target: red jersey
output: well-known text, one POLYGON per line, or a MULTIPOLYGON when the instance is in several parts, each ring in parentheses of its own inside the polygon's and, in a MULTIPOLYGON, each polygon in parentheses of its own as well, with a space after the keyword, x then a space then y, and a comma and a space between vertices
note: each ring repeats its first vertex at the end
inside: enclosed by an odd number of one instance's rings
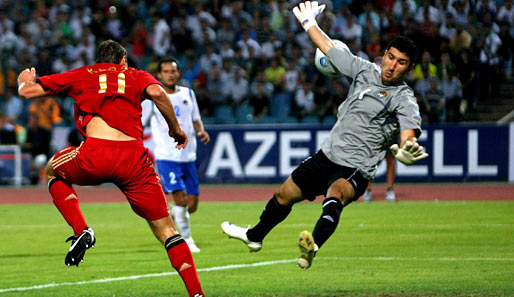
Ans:
POLYGON ((75 122, 79 131, 85 136, 85 128, 93 116, 98 115, 110 126, 121 131, 126 134, 137 139, 142 139, 143 131, 141 120, 142 111, 141 102, 145 99, 144 94, 145 88, 151 84, 160 84, 151 74, 145 71, 117 64, 105 63, 101 63, 90 66, 86 66, 63 73, 38 77, 37 82, 41 85, 48 95, 71 96, 75 101, 75 122))

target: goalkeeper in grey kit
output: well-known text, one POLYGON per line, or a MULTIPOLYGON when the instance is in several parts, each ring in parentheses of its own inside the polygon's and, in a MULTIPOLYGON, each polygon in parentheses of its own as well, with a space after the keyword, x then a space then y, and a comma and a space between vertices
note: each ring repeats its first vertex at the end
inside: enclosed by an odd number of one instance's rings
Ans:
POLYGON ((309 268, 318 250, 335 231, 343 208, 359 198, 364 193, 369 181, 374 178, 377 165, 384 157, 387 149, 399 134, 401 139, 400 147, 396 143, 390 147, 396 159, 406 165, 410 165, 429 156, 417 142, 417 138, 421 133, 421 119, 413 90, 404 83, 404 76, 413 68, 418 50, 412 41, 404 37, 398 37, 390 42, 384 53, 381 66, 369 62, 355 56, 345 47, 337 46, 317 25, 315 17, 323 11, 324 5, 319 6, 316 1, 306 1, 293 8, 294 14, 313 42, 325 55, 330 67, 338 74, 350 76, 353 80, 347 98, 338 108, 337 122, 330 131, 330 136, 323 142, 320 150, 302 162, 276 191, 265 207, 257 224, 251 228, 243 228, 229 222, 223 222, 221 226, 223 230, 229 237, 241 240, 253 251, 261 250, 264 237, 277 225, 287 217, 295 203, 305 200, 313 201, 318 195, 325 195, 326 199, 322 202, 322 213, 315 226, 312 234, 308 231, 301 231, 298 242, 300 253, 297 263, 303 269, 309 268))

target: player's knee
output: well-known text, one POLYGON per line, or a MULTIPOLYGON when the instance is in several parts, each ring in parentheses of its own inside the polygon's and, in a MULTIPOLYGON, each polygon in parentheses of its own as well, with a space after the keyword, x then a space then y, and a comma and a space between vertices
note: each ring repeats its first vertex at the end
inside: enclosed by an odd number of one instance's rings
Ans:
POLYGON ((304 199, 302 195, 302 193, 300 189, 294 182, 291 177, 289 177, 284 184, 281 185, 275 192, 275 196, 278 202, 282 205, 291 205, 304 199))
POLYGON ((187 196, 185 192, 186 191, 177 191, 172 193, 175 205, 180 206, 188 206, 187 201, 187 196))
POLYGON ((198 200, 198 195, 188 195, 187 199, 188 201, 188 209, 189 213, 192 213, 196 211, 198 207, 198 203, 199 199, 198 200))
POLYGON ((286 197, 283 192, 284 191, 279 190, 275 191, 274 196, 277 200, 278 201, 282 204, 282 202, 285 202, 286 201, 286 197))
POLYGON ((341 178, 335 182, 330 186, 326 195, 328 197, 334 197, 340 200, 345 206, 354 201, 355 195, 355 191, 352 185, 345 179, 341 178))
POLYGON ((352 202, 355 201, 355 196, 354 192, 347 192, 341 196, 337 197, 342 203, 345 207, 346 206, 352 202))
POLYGON ((279 203, 280 204, 286 206, 286 205, 290 205, 294 203, 294 198, 293 200, 290 194, 286 191, 280 189, 274 193, 275 198, 276 198, 279 203))

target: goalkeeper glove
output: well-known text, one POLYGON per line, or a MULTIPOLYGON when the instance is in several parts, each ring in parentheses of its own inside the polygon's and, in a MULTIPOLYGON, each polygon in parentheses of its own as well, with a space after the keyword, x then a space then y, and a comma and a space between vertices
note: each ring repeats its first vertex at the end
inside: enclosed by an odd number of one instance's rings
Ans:
POLYGON ((401 149, 397 144, 391 145, 390 149, 395 158, 402 163, 406 165, 410 165, 417 161, 428 157, 427 153, 423 152, 423 147, 418 144, 414 138, 413 142, 407 140, 401 149))
POLYGON ((313 27, 313 26, 317 25, 316 18, 325 8, 325 4, 318 6, 318 1, 306 1, 303 3, 301 3, 293 8, 293 12, 305 31, 307 32, 309 28, 313 27))

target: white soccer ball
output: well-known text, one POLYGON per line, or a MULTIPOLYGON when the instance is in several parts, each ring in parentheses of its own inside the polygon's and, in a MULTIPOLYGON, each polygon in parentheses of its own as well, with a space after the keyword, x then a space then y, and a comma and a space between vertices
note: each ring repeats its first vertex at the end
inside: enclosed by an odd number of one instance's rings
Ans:
MULTIPOLYGON (((316 49, 315 60, 315 65, 318 70, 323 74, 329 77, 340 77, 341 75, 327 60, 325 54, 318 48, 316 49)), ((349 50, 349 48, 342 41, 333 39, 336 48, 345 49, 349 50)))
POLYGON ((35 167, 38 171, 44 166, 45 166, 47 162, 47 158, 46 155, 42 154, 39 154, 34 158, 33 163, 35 167))

